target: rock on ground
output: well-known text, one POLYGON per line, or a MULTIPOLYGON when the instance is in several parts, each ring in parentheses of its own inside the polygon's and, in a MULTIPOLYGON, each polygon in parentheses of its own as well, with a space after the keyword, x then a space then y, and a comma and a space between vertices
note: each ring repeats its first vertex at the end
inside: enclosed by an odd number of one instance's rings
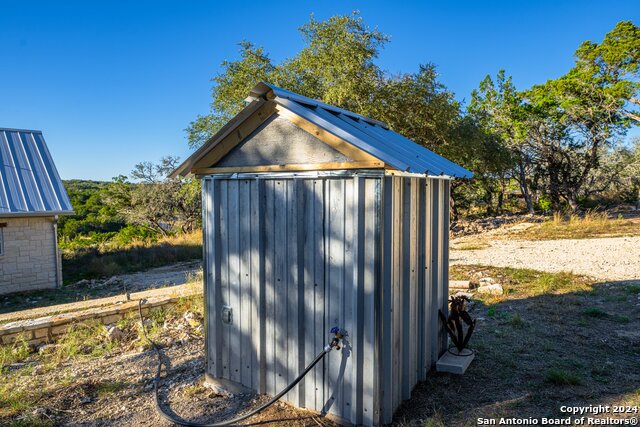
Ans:
POLYGON ((501 295, 503 294, 503 287, 499 284, 491 283, 493 284, 488 284, 480 286, 476 289, 477 292, 482 294, 501 295))

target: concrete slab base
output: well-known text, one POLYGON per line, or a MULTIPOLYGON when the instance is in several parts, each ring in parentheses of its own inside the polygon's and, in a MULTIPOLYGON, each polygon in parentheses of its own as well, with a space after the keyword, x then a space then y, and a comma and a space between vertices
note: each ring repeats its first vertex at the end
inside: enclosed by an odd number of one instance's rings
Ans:
POLYGON ((225 379, 220 378, 216 378, 209 374, 210 373, 205 373, 205 380, 204 385, 212 389, 217 393, 228 397, 232 397, 237 394, 255 394, 254 391, 236 382, 225 379))
POLYGON ((457 349, 454 348, 449 351, 445 352, 436 363, 436 372, 445 372, 460 375, 464 373, 474 358, 475 355, 473 351, 465 348, 461 353, 458 353, 457 349))

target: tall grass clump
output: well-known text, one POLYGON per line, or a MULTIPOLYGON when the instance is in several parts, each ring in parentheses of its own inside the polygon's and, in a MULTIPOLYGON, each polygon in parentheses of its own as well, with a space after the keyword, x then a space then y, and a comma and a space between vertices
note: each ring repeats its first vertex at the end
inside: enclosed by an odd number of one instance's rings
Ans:
POLYGON ((56 350, 54 356, 57 362, 72 358, 87 356, 99 357, 109 353, 115 349, 117 343, 113 342, 107 338, 106 328, 98 319, 91 319, 72 325, 57 343, 56 350))

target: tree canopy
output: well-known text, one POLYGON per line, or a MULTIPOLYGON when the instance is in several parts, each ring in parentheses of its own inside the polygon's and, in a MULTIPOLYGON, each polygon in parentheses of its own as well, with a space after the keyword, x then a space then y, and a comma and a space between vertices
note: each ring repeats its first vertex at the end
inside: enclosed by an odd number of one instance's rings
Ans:
POLYGON ((481 177, 503 167, 502 160, 508 156, 506 150, 492 139, 482 138, 480 129, 462 113, 462 107, 451 92, 439 81, 435 65, 428 63, 419 65, 417 72, 392 75, 386 72, 376 62, 380 52, 390 41, 389 36, 374 28, 369 28, 356 11, 353 14, 334 16, 322 22, 313 18, 299 29, 305 45, 299 52, 277 64, 272 62, 267 52, 248 41, 240 43, 239 60, 222 62, 222 71, 213 77, 211 112, 196 118, 187 129, 189 146, 196 148, 202 144, 245 106, 243 100, 257 82, 263 80, 283 88, 387 123, 390 128, 468 168, 481 177))
POLYGON ((189 146, 196 149, 244 107, 244 98, 258 81, 263 80, 292 91, 387 123, 390 128, 472 170, 477 177, 471 182, 455 182, 454 193, 469 203, 480 200, 489 207, 497 200, 496 212, 502 211, 503 197, 513 181, 517 183, 528 211, 533 212, 542 199, 548 198, 556 210, 564 203, 577 210, 579 200, 590 194, 603 157, 613 150, 630 127, 640 121, 640 29, 629 21, 621 22, 599 42, 585 41, 575 51, 575 64, 564 76, 524 90, 517 90, 511 78, 503 69, 495 77, 487 76, 474 91, 466 109, 438 79, 436 67, 430 63, 420 64, 416 72, 391 75, 378 65, 377 58, 391 38, 376 28, 367 27, 358 12, 318 21, 313 16, 299 30, 305 44, 298 52, 278 63, 274 63, 265 49, 247 41, 240 42, 239 59, 222 62, 222 71, 212 78, 212 99, 209 113, 198 117, 187 128, 189 146))
POLYGON ((564 200, 573 210, 578 209, 580 200, 598 188, 591 185, 608 150, 615 150, 627 131, 640 117, 635 109, 640 88, 639 72, 640 62, 640 29, 628 21, 622 21, 600 43, 586 41, 575 51, 575 64, 565 75, 522 91, 517 91, 504 71, 499 72, 495 83, 488 75, 473 94, 469 110, 487 133, 494 135, 516 155, 514 167, 530 212, 532 208, 530 189, 539 196, 548 195, 554 210, 560 209, 564 200))

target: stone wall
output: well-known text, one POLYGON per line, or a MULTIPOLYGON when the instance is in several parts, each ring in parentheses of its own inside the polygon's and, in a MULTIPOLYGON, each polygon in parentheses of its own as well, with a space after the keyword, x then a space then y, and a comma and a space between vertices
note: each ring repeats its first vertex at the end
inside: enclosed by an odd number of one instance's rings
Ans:
POLYGON ((0 231, 4 245, 0 261, 0 294, 58 287, 57 286, 61 278, 58 269, 56 242, 53 217, 25 217, 21 218, 0 218, 0 231))

